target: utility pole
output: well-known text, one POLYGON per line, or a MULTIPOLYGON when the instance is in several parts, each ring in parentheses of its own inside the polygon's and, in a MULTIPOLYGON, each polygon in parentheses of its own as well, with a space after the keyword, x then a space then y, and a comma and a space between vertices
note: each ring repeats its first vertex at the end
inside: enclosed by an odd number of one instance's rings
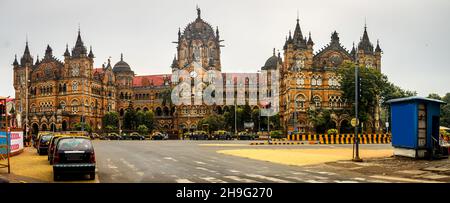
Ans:
MULTIPOLYGON (((81 78, 82 86, 82 109, 81 122, 82 120, 81 125, 81 130, 83 133, 85 128, 84 127, 85 123, 84 118, 84 112, 85 104, 84 91, 85 91, 84 87, 85 89, 84 84, 84 78, 82 74, 81 78)), ((86 71, 85 69, 84 71, 86 71)))
POLYGON ((28 128, 29 130, 28 123, 28 95, 29 91, 28 84, 29 81, 28 76, 28 66, 26 66, 25 75, 26 83, 25 81, 26 88, 25 86, 26 90, 25 95, 26 99, 24 100, 26 100, 25 104, 26 102, 26 106, 25 108, 26 112, 25 119, 25 138, 28 139, 28 128))
POLYGON ((359 156, 359 145, 358 128, 359 124, 358 115, 358 108, 359 90, 359 67, 358 62, 355 67, 355 117, 356 121, 355 128, 355 135, 354 140, 355 138, 354 144, 355 142, 355 153, 353 159, 354 162, 362 162, 362 160, 359 156))

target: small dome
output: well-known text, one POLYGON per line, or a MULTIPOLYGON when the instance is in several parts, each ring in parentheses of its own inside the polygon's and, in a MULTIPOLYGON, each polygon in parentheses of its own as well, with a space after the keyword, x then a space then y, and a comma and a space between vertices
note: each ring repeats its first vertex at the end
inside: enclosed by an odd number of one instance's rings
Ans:
POLYGON ((269 57, 265 63, 265 64, 262 68, 262 70, 273 70, 277 69, 278 65, 279 61, 280 63, 280 58, 275 55, 275 50, 274 48, 273 54, 270 58, 269 57))
POLYGON ((129 64, 124 61, 123 60, 123 53, 121 56, 121 60, 115 64, 113 68, 113 72, 127 72, 132 71, 129 65, 129 64))

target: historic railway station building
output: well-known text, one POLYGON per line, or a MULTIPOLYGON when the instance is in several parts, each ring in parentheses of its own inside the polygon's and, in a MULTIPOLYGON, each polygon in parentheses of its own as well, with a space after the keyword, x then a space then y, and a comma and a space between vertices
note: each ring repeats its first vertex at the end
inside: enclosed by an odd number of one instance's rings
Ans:
MULTIPOLYGON (((48 45, 43 59, 34 58, 29 50, 28 41, 25 50, 19 61, 16 55, 13 65, 14 70, 15 108, 22 127, 27 122, 33 131, 68 130, 83 119, 96 130, 102 130, 102 117, 106 112, 115 111, 122 117, 130 104, 137 110, 155 111, 157 129, 174 131, 196 129, 198 121, 211 114, 221 114, 230 109, 227 105, 196 105, 174 106, 167 100, 171 90, 176 84, 171 81, 172 74, 150 75, 137 75, 123 57, 114 66, 109 59, 108 64, 95 69, 92 47, 88 50, 82 39, 80 31, 78 32, 77 41, 71 50, 67 44, 63 59, 57 59, 48 45)), ((306 37, 302 32, 298 18, 292 35, 290 31, 283 48, 283 55, 274 51, 261 68, 263 70, 279 70, 280 76, 279 106, 281 123, 285 131, 291 131, 295 128, 303 132, 311 132, 313 128, 307 114, 307 110, 326 109, 337 112, 341 109, 352 108, 341 96, 340 87, 340 79, 336 71, 344 61, 356 62, 381 71, 381 51, 378 41, 375 49, 369 38, 365 26, 360 42, 349 51, 341 45, 338 33, 333 31, 329 44, 315 52, 311 33, 306 37)), ((221 62, 221 41, 218 28, 214 29, 211 25, 202 19, 200 9, 197 9, 197 18, 183 29, 178 30, 177 51, 171 66, 171 71, 180 70, 195 71, 193 63, 200 64, 203 69, 222 71, 221 62)), ((344 113, 332 113, 332 119, 338 130, 349 126, 350 116, 344 113)), ((376 131, 380 130, 379 110, 365 126, 376 131)), ((252 110, 261 106, 253 105, 252 110)), ((239 72, 230 74, 238 76, 239 72)))

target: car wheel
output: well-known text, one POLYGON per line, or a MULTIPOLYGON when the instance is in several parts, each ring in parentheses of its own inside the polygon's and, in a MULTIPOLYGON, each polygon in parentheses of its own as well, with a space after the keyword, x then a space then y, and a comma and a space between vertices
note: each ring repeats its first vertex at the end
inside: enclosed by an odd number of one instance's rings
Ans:
POLYGON ((89 174, 90 178, 88 179, 92 180, 95 180, 95 172, 92 172, 89 174))

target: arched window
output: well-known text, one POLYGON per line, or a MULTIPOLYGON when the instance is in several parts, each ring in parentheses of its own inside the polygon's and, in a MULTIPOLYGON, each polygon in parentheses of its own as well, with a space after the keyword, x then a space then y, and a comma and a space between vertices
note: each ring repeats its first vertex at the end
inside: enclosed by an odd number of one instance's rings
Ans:
POLYGON ((61 109, 64 111, 65 111, 66 103, 63 101, 61 101, 60 104, 61 109))
POLYGON ((73 100, 71 104, 72 108, 72 113, 74 114, 78 113, 79 108, 79 104, 77 100, 73 100))
POLYGON ((305 99, 304 95, 297 95, 296 99, 295 97, 295 102, 296 108, 301 109, 305 108, 305 99))
POLYGON ((313 101, 315 105, 315 107, 321 107, 321 100, 319 96, 314 96, 313 99, 313 101))

